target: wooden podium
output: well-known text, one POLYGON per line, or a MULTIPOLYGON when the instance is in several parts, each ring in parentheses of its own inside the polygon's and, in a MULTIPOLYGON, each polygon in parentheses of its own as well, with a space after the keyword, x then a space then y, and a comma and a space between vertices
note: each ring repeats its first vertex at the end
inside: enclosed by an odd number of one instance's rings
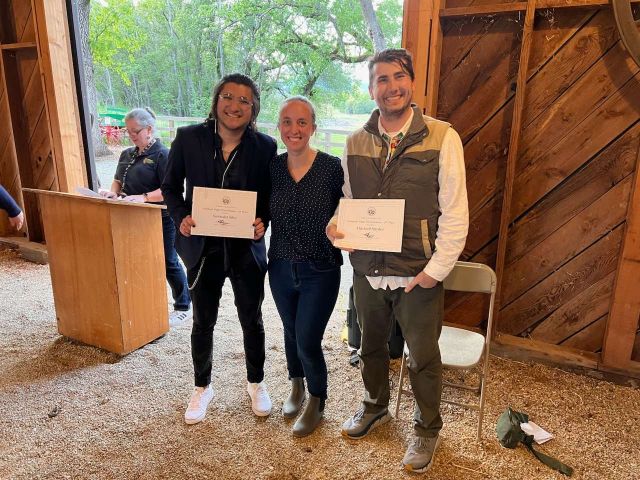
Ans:
POLYGON ((119 354, 126 354, 165 334, 169 330, 161 215, 162 206, 127 202, 33 189, 23 189, 38 195, 40 203, 47 247, 59 334, 119 354))

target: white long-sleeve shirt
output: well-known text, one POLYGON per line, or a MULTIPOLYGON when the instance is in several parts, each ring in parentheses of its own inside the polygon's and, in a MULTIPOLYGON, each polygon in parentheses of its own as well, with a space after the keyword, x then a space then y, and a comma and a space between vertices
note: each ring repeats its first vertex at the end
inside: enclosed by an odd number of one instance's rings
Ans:
MULTIPOLYGON (((439 186, 438 201, 441 214, 438 220, 436 232, 435 249, 432 256, 422 270, 434 280, 442 281, 452 270, 464 247, 468 231, 468 207, 463 146, 460 137, 451 127, 444 136, 439 156, 439 169, 438 178, 439 186)), ((373 289, 390 289, 405 288, 415 277, 386 276, 366 276, 373 289)), ((342 159, 342 165, 344 172, 344 180, 343 191, 345 198, 353 198, 347 164, 347 154, 346 147, 342 159)), ((379 120, 379 130, 392 138, 400 132, 386 132, 379 120)), ((406 135, 413 117, 412 115, 400 131, 406 135)), ((329 223, 337 224, 338 210, 329 223)))

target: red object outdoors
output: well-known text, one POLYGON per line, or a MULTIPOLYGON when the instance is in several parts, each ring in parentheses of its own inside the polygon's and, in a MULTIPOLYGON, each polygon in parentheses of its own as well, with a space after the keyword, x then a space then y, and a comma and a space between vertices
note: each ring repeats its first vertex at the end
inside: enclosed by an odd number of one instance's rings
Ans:
POLYGON ((107 145, 120 145, 123 137, 125 133, 125 129, 117 126, 104 125, 100 127, 100 132, 102 137, 104 138, 107 145))

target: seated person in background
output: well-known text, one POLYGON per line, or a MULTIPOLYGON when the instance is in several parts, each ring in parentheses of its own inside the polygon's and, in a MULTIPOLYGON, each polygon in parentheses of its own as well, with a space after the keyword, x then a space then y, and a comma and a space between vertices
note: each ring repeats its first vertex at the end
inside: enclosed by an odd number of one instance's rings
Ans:
POLYGON ((299 437, 311 434, 322 419, 327 392, 327 369, 321 345, 324 333, 337 299, 340 281, 341 252, 332 246, 325 234, 325 227, 338 205, 344 178, 339 158, 311 148, 308 142, 316 129, 315 112, 312 103, 304 97, 294 97, 285 101, 280 110, 278 126, 282 140, 288 151, 275 157, 271 164, 272 195, 270 205, 272 228, 268 267, 271 291, 283 324, 287 366, 292 389, 283 407, 283 415, 289 418, 296 417, 305 399, 304 377, 306 378, 309 397, 305 409, 293 426, 293 435, 299 437))
MULTIPOLYGON (((163 196, 160 188, 166 169, 169 151, 155 135, 155 115, 149 108, 136 108, 127 113, 125 117, 126 130, 134 146, 124 150, 120 157, 110 191, 101 190, 101 194, 109 198, 122 197, 126 201, 163 204, 163 196)), ((190 299, 185 272, 179 262, 175 247, 176 228, 167 211, 163 209, 162 214, 163 235, 166 278, 171 288, 174 301, 174 310, 170 316, 170 325, 175 326, 185 322, 190 316, 190 299)))
POLYGON ((11 227, 18 231, 22 228, 24 220, 24 215, 22 211, 18 205, 15 201, 5 189, 0 184, 0 209, 4 210, 8 213, 9 221, 11 227))

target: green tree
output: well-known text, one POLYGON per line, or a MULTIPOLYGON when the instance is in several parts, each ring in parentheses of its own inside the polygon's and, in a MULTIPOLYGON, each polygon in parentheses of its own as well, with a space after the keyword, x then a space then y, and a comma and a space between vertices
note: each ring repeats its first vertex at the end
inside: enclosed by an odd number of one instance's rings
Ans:
MULTIPOLYGON (((184 116, 203 116, 208 112, 212 85, 225 74, 235 71, 244 73, 255 79, 263 91, 264 112, 274 111, 284 96, 303 94, 330 108, 342 108, 360 87, 349 66, 364 61, 373 51, 373 46, 363 14, 361 0, 349 0, 321 2, 314 0, 150 0, 111 0, 101 2, 92 14, 92 47, 98 69, 97 85, 102 101, 126 106, 149 105, 160 113, 184 116)), ((387 45, 398 45, 400 36, 401 8, 400 0, 382 0, 378 5, 376 15, 387 45)))

